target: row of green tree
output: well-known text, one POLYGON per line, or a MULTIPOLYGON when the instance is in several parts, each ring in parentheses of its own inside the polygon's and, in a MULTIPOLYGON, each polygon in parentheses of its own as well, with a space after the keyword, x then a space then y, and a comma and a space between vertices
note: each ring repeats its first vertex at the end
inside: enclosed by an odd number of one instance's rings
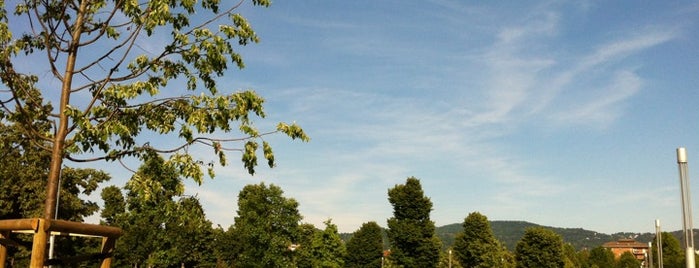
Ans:
MULTIPOLYGON (((387 220, 388 228, 384 230, 375 221, 364 223, 346 242, 341 239, 336 226, 329 219, 322 230, 308 223, 302 223, 297 201, 284 196, 282 189, 274 185, 256 184, 246 186, 239 192, 237 218, 230 228, 214 227, 206 217, 196 196, 185 196, 182 178, 175 169, 164 164, 164 160, 157 154, 151 154, 124 187, 110 186, 103 189, 101 194, 104 204, 101 213, 104 224, 122 227, 126 233, 118 240, 115 256, 115 267, 398 267, 639 267, 640 263, 629 253, 616 260, 610 250, 599 248, 577 251, 569 244, 564 243, 560 235, 546 228, 528 228, 513 252, 508 251, 495 237, 486 216, 477 212, 469 213, 462 225, 463 229, 456 237, 452 247, 445 249, 436 234, 434 222, 429 219, 433 203, 425 196, 418 178, 408 178, 405 182, 388 190, 388 200, 394 208, 393 217, 387 220)), ((98 184, 110 178, 102 172, 89 169, 65 169, 62 184, 60 217, 79 221, 99 210, 96 203, 80 199, 80 194, 88 194, 95 190, 98 184)), ((2 218, 32 217, 41 212, 41 203, 32 189, 42 189, 42 181, 20 177, 4 176, 15 180, 2 182, 2 218)), ((88 253, 98 248, 98 241, 68 237, 58 237, 56 253, 57 258, 88 253)), ((1 172, 8 174, 17 168, 25 169, 27 163, 45 158, 39 150, 34 154, 14 150, 16 154, 3 156, 1 172)), ((668 234, 663 238, 665 267, 682 267, 683 260, 678 241, 668 234)), ((29 250, 21 248, 11 248, 8 267, 26 267, 29 250)), ((9 127, 4 126, 2 139, 7 145, 19 142, 9 127)), ((19 236, 26 246, 30 245, 29 238, 19 236)), ((91 263, 84 263, 80 266, 90 267, 91 263)), ((5 146, 4 152, 14 152, 5 146)))

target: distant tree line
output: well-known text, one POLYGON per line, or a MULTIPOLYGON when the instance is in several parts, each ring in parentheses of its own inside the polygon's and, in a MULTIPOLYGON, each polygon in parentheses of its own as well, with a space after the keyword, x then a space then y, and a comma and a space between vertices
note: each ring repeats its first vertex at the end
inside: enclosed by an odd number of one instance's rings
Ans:
MULTIPOLYGON (((385 267, 501 267, 505 268, 544 267, 615 268, 640 267, 641 263, 630 253, 616 259, 610 250, 600 247, 576 251, 572 245, 564 242, 561 236, 549 228, 533 227, 527 229, 513 251, 508 250, 494 235, 487 217, 478 212, 468 213, 451 247, 445 247, 435 233, 435 224, 430 218, 433 203, 423 192, 419 179, 412 177, 388 190, 388 201, 393 207, 393 217, 388 219, 384 238, 384 229, 375 221, 366 222, 345 242, 341 238, 336 225, 328 219, 321 228, 303 222, 295 199, 286 197, 280 187, 263 183, 247 185, 238 193, 238 209, 234 224, 226 228, 213 226, 206 216, 197 197, 184 195, 184 186, 181 176, 157 154, 151 154, 123 187, 111 186, 105 187, 101 194, 104 204, 101 210, 102 224, 122 227, 125 233, 117 242, 114 267, 385 267)), ((81 201, 79 194, 95 190, 98 183, 110 179, 107 175, 94 170, 67 169, 70 176, 63 183, 65 191, 60 198, 66 202, 60 216, 80 221, 99 209, 93 202, 81 201)), ((35 202, 34 193, 19 190, 33 187, 36 182, 31 180, 17 180, 10 184, 3 182, 2 218, 25 216, 40 212, 41 202, 35 202)), ((89 239, 60 238, 55 256, 59 257, 88 253, 98 247, 97 242, 89 239)), ((677 240, 670 233, 663 233, 664 268, 684 267, 683 253, 677 240)), ((7 267, 27 267, 28 248, 11 249, 7 267)), ((0 166, 0 174, 6 174, 21 165, 19 158, 2 158, 4 165, 0 166)), ((86 262, 74 267, 93 267, 94 263, 86 262)), ((16 139, 11 134, 0 139, 16 139)), ((30 239, 19 237, 28 245, 30 239)))

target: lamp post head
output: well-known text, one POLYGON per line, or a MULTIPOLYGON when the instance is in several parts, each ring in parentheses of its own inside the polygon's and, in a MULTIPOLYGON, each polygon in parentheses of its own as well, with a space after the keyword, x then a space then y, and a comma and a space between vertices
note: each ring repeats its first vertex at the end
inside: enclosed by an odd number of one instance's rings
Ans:
POLYGON ((677 162, 680 163, 687 163, 687 155, 686 150, 684 147, 681 147, 677 148, 677 162))

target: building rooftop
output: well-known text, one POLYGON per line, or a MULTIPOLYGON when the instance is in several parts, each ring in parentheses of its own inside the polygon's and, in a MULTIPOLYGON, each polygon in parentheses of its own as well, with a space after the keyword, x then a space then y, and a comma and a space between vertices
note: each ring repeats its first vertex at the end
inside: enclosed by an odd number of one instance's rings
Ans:
POLYGON ((603 244, 602 247, 607 248, 649 248, 649 247, 647 243, 638 242, 632 239, 621 239, 617 241, 608 242, 603 244))

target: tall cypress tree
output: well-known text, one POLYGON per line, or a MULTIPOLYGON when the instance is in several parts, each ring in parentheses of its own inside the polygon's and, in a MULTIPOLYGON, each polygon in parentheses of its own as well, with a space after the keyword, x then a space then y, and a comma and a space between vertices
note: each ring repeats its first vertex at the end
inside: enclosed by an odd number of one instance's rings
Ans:
POLYGON ((383 255, 383 249, 382 232, 381 228, 377 223, 372 221, 363 224, 353 235, 347 244, 347 255, 345 263, 345 266, 349 268, 376 268, 381 267, 381 259, 383 255))
POLYGON ((390 257, 396 264, 401 265, 406 268, 418 267, 422 268, 431 267, 436 267, 439 261, 439 251, 442 244, 435 235, 435 227, 434 222, 430 220, 430 213, 432 209, 432 203, 430 199, 424 195, 420 182, 417 178, 409 177, 404 185, 397 185, 388 191, 389 201, 392 205, 394 210, 394 217, 388 219, 388 238, 391 244, 391 253, 390 257))
POLYGON ((487 217, 477 212, 471 212, 465 219, 462 225, 464 230, 456 235, 454 246, 455 254, 460 263, 466 267, 503 267, 503 249, 499 242, 494 235, 487 217))

